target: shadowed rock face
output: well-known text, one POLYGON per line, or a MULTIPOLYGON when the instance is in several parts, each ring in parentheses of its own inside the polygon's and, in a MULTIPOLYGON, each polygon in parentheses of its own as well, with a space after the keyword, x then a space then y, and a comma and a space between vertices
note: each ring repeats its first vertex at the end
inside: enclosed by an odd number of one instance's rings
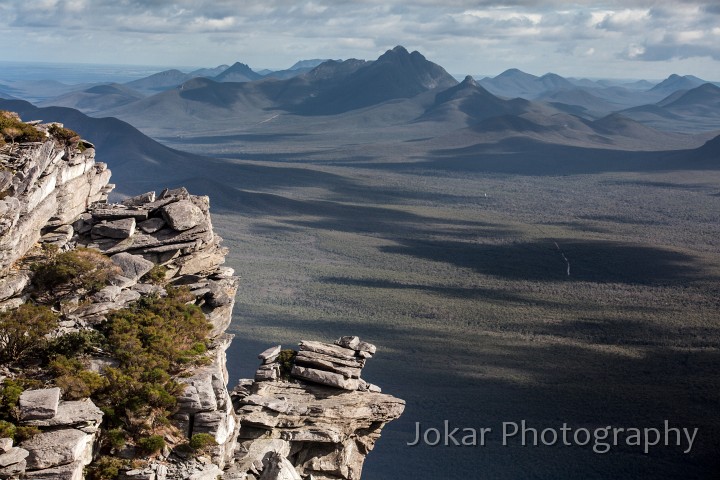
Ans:
POLYGON ((241 424, 234 464, 224 478, 238 479, 247 478, 276 478, 360 479, 365 458, 373 448, 385 424, 401 416, 406 402, 390 395, 380 393, 380 388, 359 378, 365 362, 375 353, 375 346, 353 337, 343 337, 333 344, 303 340, 292 361, 284 358, 282 367, 278 362, 280 347, 272 347, 258 356, 263 362, 256 375, 256 380, 241 380, 233 392, 233 403, 241 424))

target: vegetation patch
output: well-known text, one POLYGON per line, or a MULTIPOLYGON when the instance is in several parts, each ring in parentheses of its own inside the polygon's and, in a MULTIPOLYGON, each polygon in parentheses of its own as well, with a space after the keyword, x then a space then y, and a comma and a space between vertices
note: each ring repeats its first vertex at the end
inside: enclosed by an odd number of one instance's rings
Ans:
POLYGON ((45 336, 58 327, 58 316, 46 306, 27 303, 14 310, 0 313, 0 362, 5 363, 15 362, 24 359, 34 352, 41 351, 47 343, 45 336))
POLYGON ((59 254, 56 249, 47 248, 45 260, 30 265, 33 273, 32 283, 38 291, 38 298, 42 298, 63 296, 71 293, 92 294, 105 287, 113 276, 120 273, 120 269, 106 256, 94 250, 84 248, 80 248, 59 254))
POLYGON ((13 112, 4 111, 0 110, 0 136, 3 140, 3 143, 9 142, 13 144, 20 142, 38 142, 45 139, 45 134, 33 126, 21 121, 19 116, 13 112))
POLYGON ((297 351, 290 349, 284 349, 279 353, 276 361, 280 367, 280 372, 283 379, 287 379, 290 377, 290 373, 295 362, 295 359, 297 355, 297 351))

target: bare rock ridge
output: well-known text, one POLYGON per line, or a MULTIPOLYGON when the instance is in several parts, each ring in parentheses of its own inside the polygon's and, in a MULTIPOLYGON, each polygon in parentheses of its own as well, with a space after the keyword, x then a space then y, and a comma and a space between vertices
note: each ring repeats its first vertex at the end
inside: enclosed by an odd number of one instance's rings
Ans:
MULTIPOLYGON (((118 419, 106 397, 76 391, 77 383, 62 382, 48 373, 47 361, 32 356, 0 365, 0 396, 11 408, 0 407, 0 438, 0 450, 0 479, 59 479, 108 478, 108 471, 116 471, 115 478, 151 480, 180 479, 358 479, 366 456, 379 437, 384 424, 400 416, 405 402, 385 394, 359 376, 366 361, 374 355, 376 347, 355 337, 343 337, 333 344, 303 340, 297 352, 274 347, 260 355, 263 362, 254 380, 242 380, 230 396, 225 352, 233 338, 227 333, 239 281, 232 268, 222 266, 227 252, 212 227, 208 197, 191 195, 185 188, 144 193, 115 204, 107 203, 110 173, 105 164, 96 162, 93 145, 76 138, 70 143, 52 133, 63 125, 31 122, 41 141, 0 144, 0 322, 32 305, 58 318, 50 332, 40 338, 43 344, 82 334, 104 335, 113 315, 154 299, 172 298, 176 291, 183 291, 182 302, 206 320, 205 341, 193 360, 172 373, 174 397, 166 420, 159 423, 127 414, 128 433, 121 443, 111 441, 118 419), (104 282, 91 292, 84 287, 69 288, 47 301, 48 293, 39 291, 36 266, 50 252, 89 255, 105 269, 104 282), (151 451, 140 441, 152 433, 160 445, 151 451), (99 477, 92 476, 99 464, 112 467, 99 477), (201 446, 192 446, 195 439, 204 440, 201 446)), ((122 361, 103 343, 87 350, 74 360, 94 379, 118 374, 122 361)), ((0 355, 7 345, 0 336, 0 355)), ((146 414, 153 418, 160 413, 151 409, 146 414)))
POLYGON ((365 457, 373 448, 385 424, 399 417, 404 410, 405 402, 392 396, 380 393, 380 388, 361 379, 360 375, 365 362, 375 354, 376 347, 355 337, 342 337, 333 344, 310 341, 300 341, 299 351, 281 349, 279 345, 262 352, 259 357, 262 361, 254 380, 241 380, 232 393, 235 409, 241 424, 234 465, 227 471, 226 478, 237 479, 294 479, 309 478, 321 480, 342 479, 351 480, 360 479, 365 457))

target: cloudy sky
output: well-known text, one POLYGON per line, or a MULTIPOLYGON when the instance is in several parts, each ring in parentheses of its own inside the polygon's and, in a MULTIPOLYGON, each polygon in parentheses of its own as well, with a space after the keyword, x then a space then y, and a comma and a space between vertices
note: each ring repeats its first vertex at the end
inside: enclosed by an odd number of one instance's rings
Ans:
POLYGON ((235 0, 0 0, 0 40, 4 46, 0 60, 177 66, 210 66, 241 61, 255 68, 285 68, 303 58, 375 58, 385 50, 399 44, 422 53, 454 74, 497 74, 512 66, 537 75, 550 71, 569 76, 661 79, 671 73, 692 74, 711 80, 720 80, 720 3, 716 0, 608 0, 604 1, 518 0, 509 2, 457 0, 434 1, 266 0, 251 2, 235 0))

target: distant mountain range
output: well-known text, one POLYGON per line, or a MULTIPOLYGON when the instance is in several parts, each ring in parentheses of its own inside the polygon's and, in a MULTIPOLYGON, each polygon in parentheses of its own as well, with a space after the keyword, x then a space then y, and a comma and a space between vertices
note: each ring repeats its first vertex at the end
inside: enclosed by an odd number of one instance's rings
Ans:
MULTIPOLYGON (((549 74, 538 77, 513 68, 494 78, 476 80, 468 75, 461 83, 421 54, 399 46, 385 52, 375 60, 309 60, 292 65, 290 77, 262 75, 243 63, 186 73, 173 69, 124 84, 91 85, 39 103, 43 110, 23 102, 3 102, 8 109, 21 110, 21 114, 66 122, 99 146, 110 141, 101 131, 113 130, 123 134, 108 150, 117 176, 131 178, 136 171, 153 172, 157 165, 178 164, 177 175, 187 179, 198 163, 207 163, 206 155, 242 152, 242 159, 260 155, 274 139, 292 139, 296 149, 326 137, 331 145, 339 141, 358 146, 358 157, 367 156, 370 145, 391 145, 402 150, 434 151, 492 145, 505 150, 522 140, 536 146, 551 145, 585 149, 628 151, 694 151, 720 132, 720 87, 692 76, 673 76, 649 88, 641 82, 626 86, 549 74), (148 136, 172 146, 202 154, 196 155, 167 148, 148 136), (93 120, 72 108, 97 117, 116 117, 93 120), (192 76, 204 72, 215 76, 192 76)), ((0 85, 0 93, 17 97, 15 90, 0 85)), ((709 155, 712 144, 697 154, 709 155)), ((316 154, 325 158, 321 148, 316 154)))

